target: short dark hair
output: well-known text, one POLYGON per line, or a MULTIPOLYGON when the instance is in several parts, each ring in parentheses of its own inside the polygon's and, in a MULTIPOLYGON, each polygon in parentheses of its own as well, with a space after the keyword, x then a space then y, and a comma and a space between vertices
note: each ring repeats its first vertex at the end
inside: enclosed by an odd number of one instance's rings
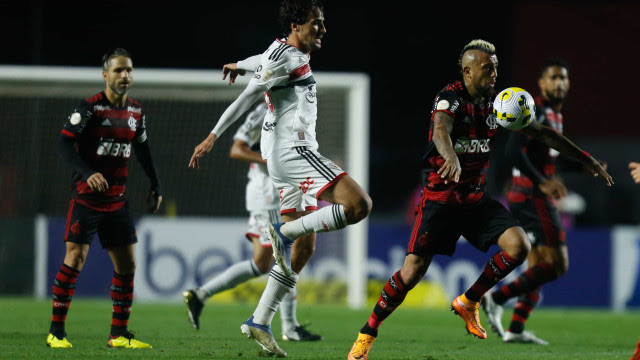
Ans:
POLYGON ((323 4, 321 0, 282 0, 279 13, 279 23, 283 37, 287 37, 291 32, 290 24, 293 23, 298 24, 302 24, 306 23, 310 12, 314 9, 324 10, 323 4))
POLYGON ((458 64, 461 74, 463 70, 462 65, 462 58, 466 51, 471 50, 479 50, 486 53, 490 55, 495 55, 495 46, 491 43, 487 41, 480 39, 475 39, 470 42, 464 46, 459 55, 458 64))
POLYGON ((127 57, 132 60, 133 60, 132 56, 130 52, 123 48, 113 48, 111 49, 110 49, 104 54, 102 58, 102 62, 103 70, 107 70, 109 65, 109 60, 115 57, 122 56, 127 57))
POLYGON ((569 66, 567 62, 563 59, 558 57, 548 57, 543 63, 540 69, 540 77, 542 78, 545 72, 551 67, 556 66, 564 68, 569 72, 569 66))

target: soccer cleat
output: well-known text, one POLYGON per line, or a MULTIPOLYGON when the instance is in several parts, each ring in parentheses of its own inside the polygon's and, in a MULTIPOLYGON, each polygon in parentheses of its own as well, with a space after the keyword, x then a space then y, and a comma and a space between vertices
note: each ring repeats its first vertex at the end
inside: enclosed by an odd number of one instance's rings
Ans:
POLYGON ((497 304, 489 293, 486 293, 483 297, 481 302, 481 306, 486 315, 489 322, 492 330, 502 338, 504 336, 505 332, 501 322, 503 311, 502 305, 497 304))
POLYGON ((537 337, 531 332, 525 330, 521 333, 514 333, 510 331, 506 332, 503 338, 503 343, 526 343, 542 345, 548 345, 548 342, 537 337))
POLYGON ((267 356, 275 355, 278 357, 286 357, 287 353, 278 346, 273 336, 270 325, 262 325, 253 322, 253 316, 252 316, 240 326, 242 334, 255 340, 262 348, 266 353, 267 356))
POLYGON ((195 290, 188 290, 183 293, 184 301, 186 305, 188 317, 190 322, 195 329, 199 331, 199 318, 203 308, 204 304, 201 302, 196 293, 195 290))
POLYGON ((266 236, 270 239, 272 246, 273 254, 276 262, 280 267, 282 271, 285 276, 291 276, 292 271, 287 263, 286 249, 292 245, 293 241, 284 236, 280 231, 280 229, 283 223, 277 223, 275 224, 269 224, 264 231, 266 236))
POLYGON ((46 345, 51 348, 73 348, 72 344, 68 341, 66 337, 66 332, 63 336, 62 339, 51 333, 49 333, 47 338, 46 341, 46 345))
POLYGON ((293 329, 283 333, 282 335, 282 339, 288 341, 318 341, 323 339, 322 335, 313 334, 306 330, 304 326, 298 326, 293 329))
POLYGON ((348 355, 348 360, 366 360, 368 356, 368 352, 369 352, 376 338, 367 334, 359 333, 356 341, 353 346, 348 355))
POLYGON ((140 341, 134 338, 134 334, 128 331, 127 333, 118 337, 114 338, 110 337, 106 345, 111 348, 122 348, 133 349, 152 348, 151 345, 140 341))
POLYGON ((473 304, 469 305, 466 305, 461 298, 465 297, 463 293, 452 301, 451 310, 465 321, 467 332, 476 337, 482 339, 486 339, 487 337, 485 329, 482 326, 479 319, 479 310, 480 303, 466 300, 473 304))

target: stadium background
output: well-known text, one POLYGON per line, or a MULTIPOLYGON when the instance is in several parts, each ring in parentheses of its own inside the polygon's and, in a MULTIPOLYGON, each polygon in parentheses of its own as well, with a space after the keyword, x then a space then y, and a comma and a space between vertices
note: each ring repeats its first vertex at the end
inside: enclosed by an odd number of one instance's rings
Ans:
MULTIPOLYGON (((537 74, 540 63, 549 56, 563 56, 571 65, 572 88, 564 110, 566 135, 595 156, 607 162, 616 185, 608 190, 596 179, 574 174, 564 175, 568 187, 585 198, 587 209, 576 217, 574 225, 592 235, 619 225, 633 225, 640 222, 640 187, 634 187, 627 170, 628 161, 640 161, 640 124, 633 118, 636 97, 631 63, 638 53, 640 28, 633 15, 640 12, 640 4, 628 2, 588 3, 513 2, 498 7, 480 3, 455 9, 448 4, 417 3, 351 2, 328 2, 325 10, 328 32, 324 38, 322 51, 312 54, 314 71, 366 72, 371 78, 370 192, 375 204, 371 223, 405 227, 407 214, 421 180, 420 161, 427 133, 428 115, 435 92, 456 78, 458 50, 471 39, 483 38, 496 44, 500 63, 498 88, 517 85, 537 94, 537 74)), ((125 47, 133 53, 135 68, 212 69, 262 51, 278 34, 276 2, 227 3, 203 8, 200 2, 186 0, 181 2, 149 1, 97 3, 74 1, 30 1, 0 5, 0 27, 5 37, 0 53, 0 64, 72 66, 95 66, 98 73, 100 56, 110 47, 125 47)), ((0 283, 0 294, 31 293, 32 269, 21 264, 33 263, 33 217, 37 214, 65 216, 67 167, 52 153, 56 135, 65 118, 53 119, 48 115, 46 123, 23 112, 34 104, 11 98, 0 106, 0 121, 5 130, 0 135, 0 223, 3 227, 0 249, 0 272, 21 269, 19 275, 0 283)), ((177 215, 220 216, 244 216, 242 197, 244 171, 234 173, 223 190, 228 196, 221 207, 206 201, 199 190, 211 186, 185 169, 193 147, 211 127, 216 119, 206 119, 212 109, 177 108, 170 103, 146 104, 150 115, 165 116, 166 126, 150 136, 163 179, 171 177, 174 184, 190 184, 186 201, 175 207, 165 206, 158 218, 173 210, 177 215)), ((499 197, 510 172, 510 165, 501 160, 499 142, 493 159, 489 190, 499 197)), ((82 94, 65 102, 48 99, 44 92, 40 101, 53 102, 65 116, 82 94)), ((220 145, 217 156, 225 157, 228 143, 220 145)), ((141 214, 141 204, 132 202, 134 212, 141 214)))

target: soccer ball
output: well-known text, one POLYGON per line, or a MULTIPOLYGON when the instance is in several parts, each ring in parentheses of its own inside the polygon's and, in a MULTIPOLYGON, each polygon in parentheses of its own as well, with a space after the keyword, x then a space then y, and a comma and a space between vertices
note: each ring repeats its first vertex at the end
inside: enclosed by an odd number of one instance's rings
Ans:
POLYGON ((514 87, 509 87, 498 94, 495 99, 493 104, 496 121, 500 126, 513 130, 518 130, 528 126, 535 116, 535 104, 534 100, 530 94, 522 88, 514 87))

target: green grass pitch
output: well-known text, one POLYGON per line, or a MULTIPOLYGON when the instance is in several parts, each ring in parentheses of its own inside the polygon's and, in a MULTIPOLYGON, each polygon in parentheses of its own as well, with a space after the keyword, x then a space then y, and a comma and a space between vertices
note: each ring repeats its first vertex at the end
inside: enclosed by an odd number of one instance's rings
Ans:
MULTIPOLYGON (((251 315, 255 305, 218 305, 214 302, 207 305, 201 317, 201 331, 195 331, 187 321, 185 306, 135 303, 128 328, 136 332, 138 338, 153 345, 153 349, 142 350, 108 349, 106 345, 110 325, 111 305, 109 300, 74 299, 67 320, 68 339, 75 345, 72 349, 50 349, 45 346, 51 311, 50 301, 36 301, 29 298, 0 297, 0 359, 260 359, 258 344, 240 335, 240 324, 251 315)), ((462 320, 445 309, 425 309, 399 308, 381 327, 380 334, 369 356, 369 360, 410 359, 433 360, 468 359, 478 360, 485 359, 629 359, 640 334, 640 316, 636 311, 619 314, 598 310, 551 309, 541 308, 533 313, 528 325, 539 336, 549 341, 549 346, 514 344, 504 344, 491 332, 487 340, 476 339, 466 334, 462 320)), ((278 341, 291 359, 345 359, 360 328, 369 316, 370 309, 354 311, 342 306, 318 305, 314 306, 299 304, 298 319, 302 322, 311 322, 309 329, 324 336, 324 340, 316 343, 294 343, 278 341)), ((277 340, 280 333, 280 321, 277 313, 273 327, 277 340)), ((505 325, 511 312, 507 309, 504 320, 505 325)), ((481 319, 486 326, 486 318, 482 315, 481 319)))

